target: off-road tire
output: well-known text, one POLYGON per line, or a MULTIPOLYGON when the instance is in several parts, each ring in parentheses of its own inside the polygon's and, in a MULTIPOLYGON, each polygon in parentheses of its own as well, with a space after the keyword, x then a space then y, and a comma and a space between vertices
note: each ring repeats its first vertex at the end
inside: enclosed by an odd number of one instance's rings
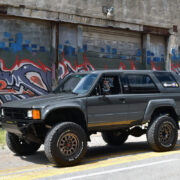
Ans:
POLYGON ((174 119, 171 117, 167 115, 163 115, 158 117, 152 122, 148 128, 147 133, 147 139, 148 143, 153 150, 159 152, 168 151, 173 149, 176 144, 178 135, 178 130, 177 125, 174 119))
POLYGON ((6 142, 9 149, 13 152, 18 155, 31 155, 35 153, 40 147, 40 144, 39 144, 32 142, 27 143, 25 140, 21 139, 16 135, 12 133, 7 132, 6 135, 6 142))
POLYGON ((110 145, 115 146, 120 146, 120 145, 124 144, 127 139, 129 135, 128 132, 124 131, 105 131, 107 132, 102 132, 102 137, 104 141, 110 145))
POLYGON ((71 166, 79 163, 85 154, 87 149, 87 136, 83 128, 77 124, 72 122, 62 122, 54 127, 47 135, 45 139, 44 148, 45 146, 45 153, 50 162, 55 164, 59 166, 71 166))

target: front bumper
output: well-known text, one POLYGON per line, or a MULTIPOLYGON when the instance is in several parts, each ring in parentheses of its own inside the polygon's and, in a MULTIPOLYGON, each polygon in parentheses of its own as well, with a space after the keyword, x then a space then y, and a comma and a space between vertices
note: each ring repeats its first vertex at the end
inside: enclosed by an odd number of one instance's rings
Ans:
POLYGON ((6 131, 7 131, 11 133, 13 133, 20 136, 25 135, 31 130, 33 125, 36 124, 42 123, 42 121, 40 120, 35 120, 27 119, 29 120, 16 119, 12 119, 7 117, 3 117, 1 118, 2 126, 6 131))

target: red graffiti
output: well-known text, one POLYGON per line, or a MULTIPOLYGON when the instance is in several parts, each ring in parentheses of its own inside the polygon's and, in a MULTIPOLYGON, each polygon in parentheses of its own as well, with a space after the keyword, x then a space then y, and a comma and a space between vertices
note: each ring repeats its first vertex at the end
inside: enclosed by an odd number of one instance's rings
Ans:
POLYGON ((179 72, 180 70, 179 71, 180 67, 180 66, 177 62, 175 66, 171 61, 171 70, 175 72, 179 72))
POLYGON ((0 80, 0 90, 2 90, 6 88, 7 84, 4 80, 0 80))
POLYGON ((160 70, 160 67, 157 68, 151 60, 152 71, 153 69, 155 71, 160 70))
MULTIPOLYGON (((118 69, 122 70, 126 70, 126 67, 124 63, 120 62, 119 68, 118 69)), ((132 70, 136 70, 136 68, 133 62, 134 61, 130 61, 131 67, 130 69, 132 70)))
POLYGON ((61 74, 59 79, 64 79, 64 77, 68 75, 70 73, 69 70, 70 69, 71 70, 74 72, 84 71, 95 70, 95 68, 93 66, 88 60, 85 55, 86 54, 83 54, 84 60, 84 62, 83 63, 78 65, 76 60, 75 63, 75 67, 73 67, 73 66, 66 58, 65 60, 64 53, 62 53, 62 60, 59 64, 59 70, 61 67, 62 71, 62 74, 61 74), (68 70, 68 66, 69 68, 68 70))
POLYGON ((0 94, 9 94, 20 95, 27 94, 30 96, 38 94, 48 93, 47 84, 47 83, 51 81, 46 79, 49 78, 50 80, 51 74, 51 69, 45 65, 39 60, 38 59, 38 64, 28 59, 21 59, 20 61, 18 55, 14 64, 11 68, 7 68, 5 65, 5 61, 2 59, 0 59, 0 72, 1 70, 0 79, 0 94))
POLYGON ((121 62, 120 63, 119 68, 118 69, 123 70, 127 69, 126 68, 125 64, 121 62))
POLYGON ((31 79, 31 81, 40 86, 43 88, 44 88, 44 87, 40 78, 36 76, 33 76, 29 79, 31 79))
POLYGON ((133 62, 134 61, 129 62, 131 63, 131 70, 136 70, 136 68, 133 62))
POLYGON ((1 68, 3 71, 7 71, 7 72, 19 69, 21 66, 28 64, 34 65, 36 67, 44 71, 44 72, 51 71, 51 69, 45 65, 39 60, 38 61, 39 64, 36 63, 28 59, 21 59, 20 61, 18 55, 14 64, 11 68, 8 68, 6 67, 3 59, 0 59, 1 68))
POLYGON ((35 94, 31 91, 29 90, 25 91, 24 89, 23 94, 27 94, 31 97, 35 96, 35 94))

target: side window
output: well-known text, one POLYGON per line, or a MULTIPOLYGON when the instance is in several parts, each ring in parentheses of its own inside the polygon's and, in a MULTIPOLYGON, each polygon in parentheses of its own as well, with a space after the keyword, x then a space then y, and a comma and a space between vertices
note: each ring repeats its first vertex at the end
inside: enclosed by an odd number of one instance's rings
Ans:
POLYGON ((112 95, 119 94, 120 92, 120 87, 119 80, 118 76, 114 75, 110 76, 111 75, 107 76, 109 75, 105 76, 107 75, 103 76, 102 76, 100 80, 95 87, 91 94, 91 96, 106 95, 112 95))
POLYGON ((154 73, 156 77, 160 82, 163 86, 165 88, 175 88, 179 87, 179 85, 172 74, 169 72, 154 72, 154 73))
POLYGON ((152 80, 150 76, 146 75, 136 74, 127 74, 124 78, 123 83, 123 87, 124 93, 155 93, 159 92, 156 86, 152 80))

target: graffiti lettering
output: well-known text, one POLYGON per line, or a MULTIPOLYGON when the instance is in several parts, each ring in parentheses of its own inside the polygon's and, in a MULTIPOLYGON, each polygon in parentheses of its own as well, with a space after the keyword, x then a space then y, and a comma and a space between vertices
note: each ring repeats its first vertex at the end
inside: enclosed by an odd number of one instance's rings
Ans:
POLYGON ((0 59, 0 97, 2 102, 10 101, 16 99, 20 99, 30 97, 36 95, 40 95, 48 93, 49 90, 50 92, 51 86, 51 69, 46 66, 39 60, 39 64, 27 59, 18 60, 18 56, 15 63, 12 68, 6 68, 4 61, 4 60, 0 59))
POLYGON ((71 63, 66 58, 65 60, 64 54, 63 52, 62 56, 62 60, 59 64, 59 75, 58 77, 59 81, 65 78, 65 76, 69 75, 71 73, 86 71, 92 71, 96 69, 93 66, 88 60, 85 55, 86 54, 83 54, 84 60, 84 62, 83 63, 78 65, 76 60, 75 63, 75 67, 73 67, 71 63))

